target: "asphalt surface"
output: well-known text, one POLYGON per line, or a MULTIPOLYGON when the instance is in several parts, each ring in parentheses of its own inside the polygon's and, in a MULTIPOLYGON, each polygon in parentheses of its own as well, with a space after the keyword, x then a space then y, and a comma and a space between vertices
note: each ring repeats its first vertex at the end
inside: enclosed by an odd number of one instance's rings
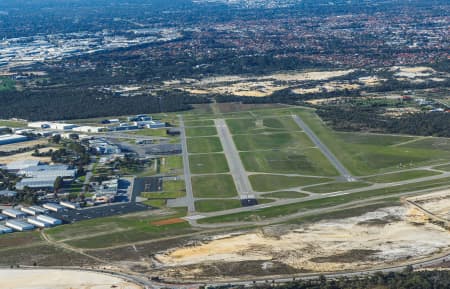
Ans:
POLYGON ((65 223, 71 223, 79 221, 86 220, 103 217, 115 216, 137 212, 149 210, 149 207, 140 203, 125 202, 121 203, 115 203, 98 206, 82 209, 64 209, 59 212, 51 212, 47 214, 50 216, 61 220, 65 223))
POLYGON ((226 123, 224 119, 215 119, 215 123, 226 158, 229 166, 230 172, 232 176, 236 186, 239 195, 244 196, 248 194, 254 193, 248 178, 247 173, 243 165, 238 151, 232 138, 232 136, 226 123))
POLYGON ((188 215, 194 213, 195 213, 195 201, 192 186, 191 178, 191 174, 189 162, 189 156, 187 146, 185 127, 183 118, 180 114, 179 118, 180 132, 180 136, 182 148, 183 165, 185 181, 186 189, 186 197, 184 198, 186 205, 188 209, 188 215))
POLYGON ((313 142, 321 151, 324 155, 338 171, 340 175, 344 177, 348 181, 354 181, 355 179, 351 174, 335 156, 321 141, 309 127, 300 117, 296 115, 292 115, 293 119, 297 124, 308 136, 313 142))

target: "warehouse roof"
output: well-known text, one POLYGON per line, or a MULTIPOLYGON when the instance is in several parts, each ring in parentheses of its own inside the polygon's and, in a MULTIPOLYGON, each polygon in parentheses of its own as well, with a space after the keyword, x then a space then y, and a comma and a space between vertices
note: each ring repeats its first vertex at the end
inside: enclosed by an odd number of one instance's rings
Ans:
POLYGON ((40 160, 22 160, 18 161, 15 161, 10 163, 5 167, 9 170, 19 170, 27 168, 33 166, 38 166, 40 162, 38 161, 40 160))

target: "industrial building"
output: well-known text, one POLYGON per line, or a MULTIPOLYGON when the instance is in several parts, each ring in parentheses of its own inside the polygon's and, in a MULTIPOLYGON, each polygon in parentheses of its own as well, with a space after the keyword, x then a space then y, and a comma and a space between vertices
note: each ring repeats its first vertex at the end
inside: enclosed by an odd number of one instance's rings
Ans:
POLYGON ((4 221, 4 220, 8 219, 8 216, 1 214, 0 215, 0 221, 4 221))
POLYGON ((97 139, 89 140, 89 147, 97 153, 100 154, 119 154, 121 153, 121 149, 117 146, 108 142, 107 140, 100 138, 101 139, 97 139))
POLYGON ((37 166, 41 163, 37 160, 22 160, 20 161, 9 162, 11 163, 7 164, 6 169, 9 171, 17 171, 33 166, 37 166))
POLYGON ((0 225, 0 234, 11 233, 14 231, 10 228, 2 225, 0 225))
POLYGON ((45 215, 39 215, 35 218, 38 220, 42 222, 44 222, 52 226, 62 225, 62 221, 58 219, 45 215))
POLYGON ((61 201, 59 204, 64 207, 71 209, 77 209, 78 207, 78 205, 74 203, 67 201, 61 201))
POLYGON ((51 122, 30 122, 32 123, 28 123, 28 127, 43 129, 65 130, 70 130, 78 127, 78 125, 72 124, 63 123, 51 122))
POLYGON ((43 221, 39 220, 35 217, 29 217, 28 219, 27 217, 27 222, 37 227, 43 228, 48 227, 51 225, 43 221))
POLYGON ((23 207, 20 209, 23 213, 27 213, 26 214, 34 216, 38 214, 38 212, 28 207, 23 207))
POLYGON ((32 230, 36 227, 35 226, 29 223, 21 221, 15 220, 10 220, 6 221, 5 225, 8 227, 21 232, 24 231, 32 230))
POLYGON ((98 133, 108 130, 104 127, 100 127, 88 126, 82 126, 74 128, 72 130, 77 132, 92 133, 98 133))
POLYGON ((23 212, 18 210, 12 209, 3 209, 2 212, 2 214, 12 218, 21 218, 26 217, 26 214, 23 212))
POLYGON ((50 210, 48 211, 58 212, 64 209, 65 208, 57 204, 53 203, 47 203, 43 205, 44 208, 50 210))
POLYGON ((40 178, 25 178, 16 184, 16 188, 20 190, 22 190, 26 187, 33 189, 46 189, 53 190, 54 184, 57 177, 44 177, 40 178))
POLYGON ((36 212, 40 214, 43 214, 48 213, 48 210, 40 206, 33 206, 29 207, 30 209, 35 211, 36 212))
POLYGON ((0 135, 0 145, 4 145, 16 143, 23 142, 28 140, 28 137, 20 135, 15 135, 8 134, 4 135, 0 135))
POLYGON ((167 125, 163 122, 150 120, 148 121, 137 121, 133 123, 136 126, 140 128, 150 128, 154 129, 167 127, 165 126, 167 125))
POLYGON ((38 178, 48 178, 52 177, 73 178, 76 176, 77 170, 75 169, 69 169, 69 166, 65 165, 39 165, 37 166, 31 166, 20 170, 16 173, 25 177, 38 178))
POLYGON ((17 194, 17 192, 8 190, 2 190, 4 191, 0 191, 0 197, 11 198, 15 197, 17 194))

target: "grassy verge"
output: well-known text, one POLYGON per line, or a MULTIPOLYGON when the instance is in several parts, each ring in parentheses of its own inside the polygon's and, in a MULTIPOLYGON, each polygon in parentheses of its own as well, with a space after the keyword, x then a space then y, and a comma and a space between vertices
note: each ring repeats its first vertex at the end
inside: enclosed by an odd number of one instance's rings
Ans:
POLYGON ((189 153, 203 153, 220 152, 223 150, 220 141, 221 140, 217 137, 202 137, 200 138, 188 138, 187 141, 187 145, 189 153))
POLYGON ((194 174, 221 173, 225 173, 229 171, 228 165, 224 154, 218 153, 213 154, 205 154, 189 155, 189 161, 191 172, 194 174))
POLYGON ((199 212, 210 212, 226 210, 241 207, 241 205, 240 200, 236 200, 232 199, 230 200, 224 199, 220 199, 222 200, 204 200, 196 201, 195 204, 196 210, 199 212))
POLYGON ((295 177, 276 175, 272 175, 263 174, 259 175, 254 175, 248 176, 254 190, 264 192, 282 189, 309 185, 321 183, 331 181, 331 179, 325 178, 303 177, 295 177))
POLYGON ((360 188, 369 186, 370 184, 362 182, 342 182, 338 183, 334 183, 326 184, 304 188, 304 190, 314 193, 326 193, 342 191, 360 188))
POLYGON ((432 171, 424 170, 414 170, 412 171, 401 172, 395 173, 387 174, 364 178, 364 180, 372 182, 381 183, 387 183, 396 182, 413 179, 426 177, 438 175, 441 173, 432 171))
POLYGON ((217 135, 217 131, 215 127, 211 127, 207 126, 205 127, 187 127, 186 130, 186 135, 189 137, 208 136, 212 136, 217 135))
POLYGON ((293 191, 278 191, 280 192, 276 192, 264 194, 262 195, 263 197, 274 198, 302 198, 308 196, 307 194, 299 192, 293 191))

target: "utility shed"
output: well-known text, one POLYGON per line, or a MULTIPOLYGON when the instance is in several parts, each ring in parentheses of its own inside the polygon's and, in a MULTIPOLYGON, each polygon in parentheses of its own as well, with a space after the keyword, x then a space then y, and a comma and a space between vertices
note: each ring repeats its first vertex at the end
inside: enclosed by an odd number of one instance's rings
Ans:
POLYGON ((62 210, 64 207, 61 206, 57 204, 53 203, 47 203, 43 205, 44 208, 54 212, 58 212, 62 210))
POLYGON ((24 231, 31 230, 35 228, 34 225, 31 224, 26 222, 15 220, 10 220, 6 221, 5 225, 8 227, 21 232, 24 231))
POLYGON ((10 228, 2 225, 0 225, 0 234, 5 233, 11 233, 14 231, 10 228))
POLYGON ((38 220, 46 223, 53 226, 60 225, 62 224, 62 221, 58 219, 45 215, 39 215, 35 218, 38 220))
POLYGON ((26 216, 27 215, 23 212, 18 210, 12 209, 3 209, 1 213, 9 217, 14 218, 21 218, 26 216))

